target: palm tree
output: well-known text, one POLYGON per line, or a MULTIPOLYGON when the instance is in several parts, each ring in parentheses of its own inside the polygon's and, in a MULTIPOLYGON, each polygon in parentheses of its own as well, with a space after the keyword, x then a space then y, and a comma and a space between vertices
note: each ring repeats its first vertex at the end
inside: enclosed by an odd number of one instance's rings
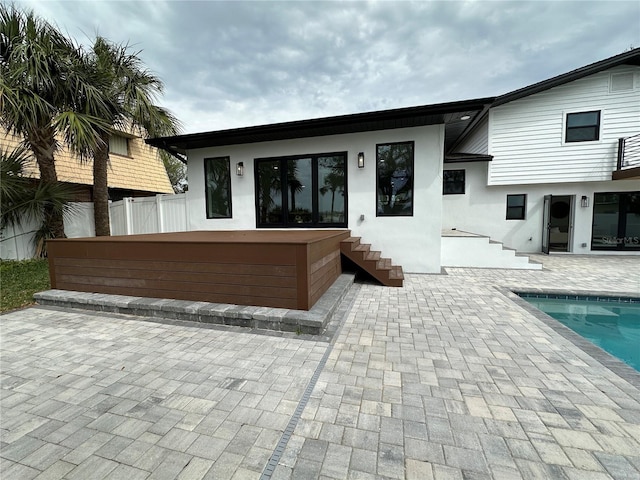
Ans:
POLYGON ((101 142, 96 143, 92 152, 93 164, 95 232, 97 236, 110 235, 109 220, 107 174, 109 158, 109 138, 114 132, 127 130, 147 136, 164 136, 178 134, 179 124, 175 117, 165 109, 154 104, 155 97, 163 91, 163 83, 144 67, 138 53, 130 53, 127 45, 114 44, 99 36, 87 56, 86 73, 103 93, 103 102, 94 105, 88 97, 84 109, 105 121, 105 126, 96 128, 101 142))
MULTIPOLYGON (((56 138, 59 134, 72 146, 72 150, 82 156, 94 149, 97 139, 93 126, 103 124, 100 120, 78 109, 79 102, 103 105, 101 93, 84 77, 84 69, 76 68, 81 60, 81 51, 50 24, 30 11, 24 12, 0 3, 0 123, 9 131, 22 137, 26 146, 31 150, 38 164, 41 182, 51 189, 58 181, 54 158, 58 145, 56 138)), ((53 237, 64 237, 62 214, 49 204, 44 211, 46 227, 53 237)))

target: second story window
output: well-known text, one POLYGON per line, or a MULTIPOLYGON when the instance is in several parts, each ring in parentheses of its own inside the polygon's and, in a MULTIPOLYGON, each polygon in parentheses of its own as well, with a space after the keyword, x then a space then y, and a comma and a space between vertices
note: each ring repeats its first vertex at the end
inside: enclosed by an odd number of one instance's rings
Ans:
POLYGON ((601 111, 588 111, 590 112, 568 113, 566 117, 565 143, 576 142, 595 141, 599 140, 601 111))
POLYGON ((125 156, 129 156, 129 149, 128 138, 123 136, 115 135, 111 135, 109 138, 109 154, 115 154, 125 156))

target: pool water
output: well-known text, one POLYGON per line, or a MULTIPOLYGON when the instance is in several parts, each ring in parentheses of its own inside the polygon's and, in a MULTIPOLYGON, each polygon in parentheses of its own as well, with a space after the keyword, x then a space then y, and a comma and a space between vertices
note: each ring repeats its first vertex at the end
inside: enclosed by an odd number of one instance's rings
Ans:
POLYGON ((615 356, 640 372, 640 300, 618 299, 589 298, 581 297, 574 299, 541 297, 522 294, 521 297, 534 306, 609 353, 615 356))

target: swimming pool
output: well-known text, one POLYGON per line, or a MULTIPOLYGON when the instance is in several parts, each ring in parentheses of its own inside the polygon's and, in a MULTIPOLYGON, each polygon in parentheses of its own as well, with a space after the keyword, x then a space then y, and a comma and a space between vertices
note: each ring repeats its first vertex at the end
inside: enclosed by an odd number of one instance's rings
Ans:
POLYGON ((518 293, 518 295, 535 307, 557 320, 575 332, 640 372, 640 299, 613 297, 595 297, 543 294, 518 293))

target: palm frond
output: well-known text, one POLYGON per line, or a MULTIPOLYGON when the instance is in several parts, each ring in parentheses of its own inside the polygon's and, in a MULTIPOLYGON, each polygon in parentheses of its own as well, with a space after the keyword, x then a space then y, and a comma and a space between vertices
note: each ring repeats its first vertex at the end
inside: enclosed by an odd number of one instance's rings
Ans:
POLYGON ((42 182, 23 176, 24 168, 31 159, 30 152, 22 146, 10 151, 0 151, 0 201, 2 208, 0 215, 0 228, 4 228, 9 225, 20 225, 33 219, 42 222, 45 207, 61 214, 70 208, 67 204, 72 201, 76 193, 75 189, 67 184, 42 182))

